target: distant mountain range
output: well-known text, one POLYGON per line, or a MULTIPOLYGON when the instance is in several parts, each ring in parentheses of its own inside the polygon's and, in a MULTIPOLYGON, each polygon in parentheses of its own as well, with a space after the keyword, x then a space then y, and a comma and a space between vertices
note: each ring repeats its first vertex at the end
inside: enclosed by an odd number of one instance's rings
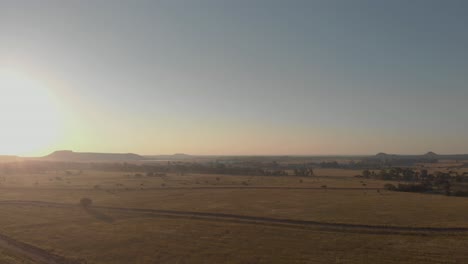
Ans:
MULTIPOLYGON (((24 159, 55 161, 84 162, 124 162, 147 161, 180 161, 198 158, 229 158, 229 156, 196 156, 180 153, 169 155, 140 155, 132 153, 104 153, 82 152, 76 152, 68 150, 62 150, 60 151, 56 151, 46 156, 37 158, 31 158, 14 156, 0 155, 0 162, 12 162, 24 159)), ((399 160, 468 160, 468 154, 437 154, 431 151, 424 154, 418 155, 411 155, 389 154, 382 152, 372 156, 346 156, 346 158, 355 157, 360 159, 399 160)), ((322 156, 309 156, 311 158, 325 158, 329 160, 335 158, 343 158, 343 156, 322 156)), ((292 158, 296 156, 264 156, 271 158, 292 158)), ((246 155, 247 156, 232 156, 237 158, 242 157, 251 157, 246 155)), ((302 158, 307 158, 308 156, 299 156, 302 158)), ((258 158, 263 156, 254 156, 258 158)))

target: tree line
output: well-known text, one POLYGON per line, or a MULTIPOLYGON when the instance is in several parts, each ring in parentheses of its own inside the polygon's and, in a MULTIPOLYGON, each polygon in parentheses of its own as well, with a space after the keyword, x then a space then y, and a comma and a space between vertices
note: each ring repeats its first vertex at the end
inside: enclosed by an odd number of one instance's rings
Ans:
POLYGON ((361 177, 369 179, 378 179, 382 180, 403 182, 396 185, 388 183, 384 186, 386 190, 408 192, 416 192, 439 193, 447 195, 462 196, 468 196, 468 173, 461 173, 454 171, 429 173, 427 169, 402 168, 396 167, 392 168, 382 169, 377 171, 373 170, 364 170, 360 176, 361 177))

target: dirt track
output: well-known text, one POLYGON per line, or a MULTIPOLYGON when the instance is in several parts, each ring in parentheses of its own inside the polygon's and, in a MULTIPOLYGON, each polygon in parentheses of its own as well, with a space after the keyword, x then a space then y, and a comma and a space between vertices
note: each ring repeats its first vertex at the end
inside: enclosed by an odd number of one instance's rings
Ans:
POLYGON ((159 188, 161 187, 153 188, 145 188, 142 190, 214 190, 218 189, 227 190, 231 189, 236 190, 333 190, 347 190, 351 191, 380 190, 384 190, 383 188, 379 188, 347 187, 329 187, 325 188, 321 187, 296 187, 290 186, 292 187, 282 186, 254 186, 250 187, 246 186, 220 186, 218 187, 207 186, 203 187, 169 187, 159 188))
MULTIPOLYGON (((468 232, 468 228, 462 227, 423 227, 401 226, 370 225, 360 224, 335 223, 306 220, 301 220, 277 218, 220 213, 184 211, 168 210, 120 207, 98 206, 93 206, 94 209, 101 209, 115 211, 139 213, 149 215, 153 215, 173 217, 180 217, 194 219, 200 219, 212 221, 225 221, 242 223, 265 224, 298 227, 310 227, 345 232, 374 233, 403 234, 406 233, 411 234, 420 233, 428 234, 433 233, 440 233, 444 234, 453 233, 468 232)), ((11 200, 9 201, 0 201, 0 204, 10 204, 34 206, 56 207, 61 208, 76 208, 79 206, 75 204, 58 203, 37 201, 25 201, 11 200)))
MULTIPOLYGON (((365 187, 329 187, 325 188, 321 187, 312 187, 280 186, 201 186, 199 187, 158 187, 136 188, 127 188, 102 189, 102 191, 110 190, 115 191, 135 191, 148 190, 159 191, 182 190, 231 190, 229 189, 236 190, 306 190, 343 191, 343 190, 356 191, 384 190, 384 188, 365 187)), ((67 191, 74 190, 90 190, 90 188, 72 188, 68 187, 59 189, 53 187, 47 188, 49 187, 8 187, 4 189, 21 190, 63 190, 67 191)))
MULTIPOLYGON (((460 233, 468 233, 468 228, 458 227, 421 227, 399 226, 370 225, 322 222, 316 221, 288 219, 230 214, 203 212, 165 210, 138 208, 115 207, 103 206, 93 206, 92 209, 126 212, 143 214, 148 217, 163 217, 193 219, 220 222, 231 222, 245 224, 272 225, 281 227, 317 229, 338 232, 368 233, 375 234, 416 235, 429 235, 440 234, 444 235, 460 233)), ((14 251, 39 263, 54 264, 82 264, 86 263, 85 261, 73 260, 51 253, 43 249, 21 242, 0 233, 0 247, 14 251)), ((0 201, 0 205, 11 205, 34 206, 62 208, 80 208, 77 204, 56 203, 52 202, 33 201, 9 200, 7 201, 0 201)))
POLYGON ((16 252, 38 263, 53 264, 83 264, 86 262, 75 260, 71 260, 61 256, 53 254, 47 251, 29 244, 22 242, 16 240, 3 234, 0 234, 0 247, 16 252))

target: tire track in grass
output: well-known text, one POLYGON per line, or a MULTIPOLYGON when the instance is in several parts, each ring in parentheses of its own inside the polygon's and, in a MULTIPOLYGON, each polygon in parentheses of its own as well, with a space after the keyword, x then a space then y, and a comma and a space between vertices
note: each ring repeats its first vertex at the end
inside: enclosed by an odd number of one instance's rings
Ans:
MULTIPOLYGON (((367 191, 384 190, 384 188, 374 187, 311 187, 289 186, 209 186, 187 187, 178 187, 174 186, 172 187, 147 187, 142 189, 133 187, 129 188, 117 188, 101 189, 101 191, 108 191, 106 190, 115 191, 160 191, 183 190, 188 190, 186 191, 195 190, 315 190, 338 191, 367 191)), ((44 187, 4 187, 4 189, 9 190, 41 190, 45 191, 49 190, 54 191, 83 191, 96 190, 90 187, 77 188, 67 187, 62 188, 44 187)))
POLYGON ((19 241, 8 236, 0 233, 0 247, 4 248, 8 250, 13 251, 34 261, 38 263, 45 264, 85 264, 86 262, 78 260, 74 260, 66 258, 62 256, 57 255, 35 246, 19 241))
MULTIPOLYGON (((452 233, 468 233, 468 228, 464 227, 423 227, 379 225, 355 224, 341 223, 325 222, 309 220, 303 220, 267 217, 242 215, 235 214, 188 211, 154 209, 121 207, 99 206, 93 206, 94 209, 99 209, 131 213, 137 213, 149 215, 154 215, 192 219, 198 219, 214 221, 227 221, 241 223, 265 224, 282 226, 312 227, 323 229, 346 232, 354 231, 360 233, 371 232, 376 233, 376 232, 393 234, 414 233, 439 233, 443 234, 452 233)), ((58 203, 52 202, 10 200, 8 201, 0 201, 0 205, 5 204, 52 207, 61 208, 79 208, 77 204, 58 203)))

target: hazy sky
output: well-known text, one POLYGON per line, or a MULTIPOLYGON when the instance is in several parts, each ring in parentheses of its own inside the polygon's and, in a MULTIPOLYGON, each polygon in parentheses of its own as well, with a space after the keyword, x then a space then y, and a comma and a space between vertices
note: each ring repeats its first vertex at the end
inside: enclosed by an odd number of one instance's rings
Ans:
MULTIPOLYGON (((40 116, 59 114, 58 121, 43 124, 54 124, 54 129, 44 129, 43 135, 53 133, 54 137, 48 145, 32 149, 11 147, 7 150, 0 148, 0 153, 40 155, 55 149, 72 149, 78 151, 131 152, 150 154, 183 152, 193 154, 373 154, 381 151, 393 153, 423 153, 430 150, 441 153, 468 153, 468 1, 393 0, 289 1, 232 0, 100 1, 42 1, 0 0, 0 69, 7 69, 20 74, 31 82, 44 85, 55 106, 40 116)), ((3 142, 20 141, 40 130, 41 122, 23 122, 19 125, 10 118, 5 126, 16 126, 12 133, 3 135, 3 142), (17 131, 27 131, 15 137, 17 131)), ((17 111, 37 112, 40 104, 24 103, 7 111, 14 117, 17 111)), ((3 86, 1 96, 8 95, 13 88, 3 86)))

